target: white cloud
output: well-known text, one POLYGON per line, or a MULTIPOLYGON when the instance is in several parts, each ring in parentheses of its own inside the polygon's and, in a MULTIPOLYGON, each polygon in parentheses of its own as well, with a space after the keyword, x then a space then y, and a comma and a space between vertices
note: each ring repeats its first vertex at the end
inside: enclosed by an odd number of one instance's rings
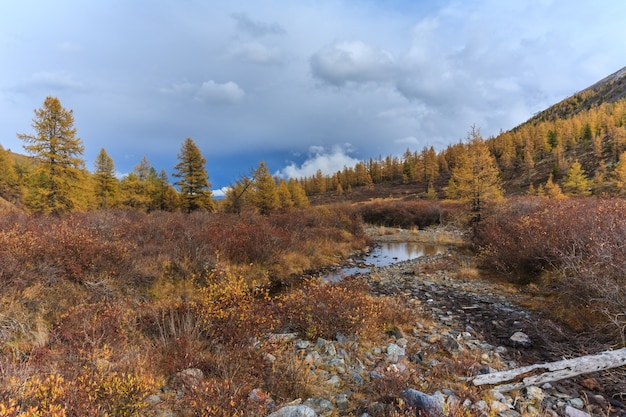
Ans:
POLYGON ((267 46, 255 41, 238 44, 233 46, 230 52, 230 55, 235 58, 239 58, 249 62, 266 65, 279 64, 284 61, 284 53, 279 47, 273 46, 267 46))
POLYGON ((387 51, 375 48, 361 41, 354 41, 350 42, 337 42, 323 48, 311 56, 310 64, 313 75, 324 82, 338 86, 351 82, 360 83, 384 81, 389 79, 394 75, 395 67, 393 56, 387 51))
POLYGON ((198 101, 210 103, 227 103, 231 104, 239 102, 244 98, 245 94, 244 90, 237 84, 231 81, 222 84, 217 83, 213 80, 208 80, 210 81, 203 82, 196 94, 195 99, 198 101))
POLYGON ((192 93, 197 87, 193 83, 185 82, 175 83, 168 87, 161 88, 159 91, 166 94, 182 95, 192 93))
POLYGON ((351 147, 347 143, 346 145, 333 147, 329 152, 324 147, 318 146, 311 146, 309 150, 309 158, 299 166, 293 163, 284 168, 278 175, 289 178, 299 178, 312 176, 316 174, 319 169, 324 174, 331 175, 345 167, 353 167, 360 160, 350 157, 347 153, 351 147))

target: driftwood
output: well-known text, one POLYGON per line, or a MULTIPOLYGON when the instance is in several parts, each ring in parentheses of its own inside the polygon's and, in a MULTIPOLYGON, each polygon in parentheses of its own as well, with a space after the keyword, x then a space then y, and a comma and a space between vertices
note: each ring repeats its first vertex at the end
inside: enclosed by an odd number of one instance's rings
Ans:
POLYGON ((505 371, 475 376, 471 381, 476 385, 483 385, 487 384, 494 385, 509 381, 511 382, 504 385, 500 385, 494 388, 495 391, 505 392, 530 386, 539 385, 544 383, 557 381, 588 373, 614 368, 626 365, 626 348, 612 351, 607 351, 597 354, 549 363, 527 366, 505 371))

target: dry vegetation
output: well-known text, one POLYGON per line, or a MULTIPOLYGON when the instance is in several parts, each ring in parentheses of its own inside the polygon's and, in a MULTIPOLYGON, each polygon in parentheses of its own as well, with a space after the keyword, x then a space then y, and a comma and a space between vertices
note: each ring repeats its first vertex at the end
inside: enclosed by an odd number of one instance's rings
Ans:
POLYGON ((302 395, 313 387, 297 358, 272 364, 263 359, 267 349, 277 347, 263 341, 270 332, 294 331, 314 340, 319 336, 332 338, 337 331, 355 335, 383 334, 386 326, 411 318, 411 313, 400 318, 397 303, 371 297, 363 287, 347 282, 331 285, 311 281, 294 290, 269 297, 268 288, 274 283, 308 270, 330 265, 367 245, 359 219, 343 207, 311 209, 267 216, 163 213, 141 214, 129 211, 107 211, 52 217, 27 216, 16 213, 2 217, 0 228, 0 335, 2 351, 0 358, 0 416, 25 416, 144 415, 150 408, 145 398, 167 385, 174 391, 161 394, 169 408, 183 415, 258 415, 246 398, 254 387, 271 393, 275 401, 288 401, 302 395), (172 380, 177 373, 188 368, 201 368, 206 378, 187 387, 184 397, 177 396, 176 386, 186 382, 172 380))
MULTIPOLYGON (((158 391, 162 406, 181 415, 255 416, 265 414, 264 402, 247 400, 253 388, 280 404, 317 394, 321 386, 298 355, 267 336, 273 333, 296 332, 303 339, 334 338, 338 331, 366 344, 393 328, 410 328, 419 318, 396 298, 374 297, 359 282, 348 280, 332 284, 311 280, 275 294, 274 285, 311 270, 334 264, 370 243, 363 233, 362 216, 380 224, 400 225, 391 219, 409 217, 413 226, 462 219, 459 206, 433 202, 376 202, 369 205, 314 208, 264 216, 248 213, 243 215, 160 213, 142 214, 131 211, 116 210, 48 217, 8 213, 0 221, 0 416, 152 415, 157 411, 146 399, 158 391), (201 381, 179 371, 198 368, 205 374, 201 381), (268 352, 280 359, 268 362, 268 352)), ((484 267, 493 268, 516 282, 531 282, 546 293, 556 294, 564 318, 567 311, 587 312, 569 324, 603 329, 610 325, 616 341, 624 337, 624 290, 626 226, 621 216, 626 209, 624 200, 571 199, 558 201, 536 198, 518 198, 509 200, 480 225, 476 240, 484 267)), ((468 372, 476 358, 443 357, 435 374, 425 375, 417 368, 405 374, 391 373, 364 387, 353 387, 356 396, 396 406, 398 392, 408 387, 426 389, 468 372)), ((477 397, 477 392, 458 388, 468 396, 477 397)), ((451 414, 466 415, 464 410, 451 414)))
POLYGON ((529 287, 552 299, 551 310, 576 330, 594 332, 597 336, 608 335, 626 344, 626 247, 626 223, 623 216, 626 211, 626 201, 622 199, 603 199, 589 198, 553 200, 543 198, 521 197, 508 200, 480 227, 476 240, 483 266, 494 269, 514 282, 533 284, 529 287))

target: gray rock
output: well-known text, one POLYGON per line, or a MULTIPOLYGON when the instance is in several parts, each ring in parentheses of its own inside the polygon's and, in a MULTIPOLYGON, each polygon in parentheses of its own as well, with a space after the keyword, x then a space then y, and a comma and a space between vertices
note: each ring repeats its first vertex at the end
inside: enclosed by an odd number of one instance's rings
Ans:
POLYGON ((584 406, 584 402, 579 398, 573 398, 568 401, 571 406, 577 409, 581 410, 584 406))
POLYGON ((444 336, 442 339, 443 345, 445 350, 450 353, 457 353, 463 349, 460 345, 453 337, 449 336, 444 336))
POLYGON ((390 343, 387 347, 387 360, 392 363, 397 363, 401 357, 405 356, 405 349, 401 347, 394 343, 390 343))
POLYGON ((338 410, 344 412, 348 410, 349 405, 348 401, 347 396, 346 394, 338 394, 335 400, 338 410))
POLYGON ((529 336, 522 332, 515 332, 509 339, 513 346, 518 346, 526 348, 531 346, 532 345, 532 341, 529 336))
POLYGON ((328 415, 334 410, 334 406, 329 400, 322 398, 309 398, 302 404, 311 408, 315 411, 317 415, 322 416, 328 415))
POLYGON ((355 383, 358 385, 362 385, 366 382, 365 381, 361 375, 357 372, 355 370, 351 370, 349 373, 354 383, 355 383))
POLYGON ((563 408, 562 412, 564 417, 591 417, 590 414, 575 408, 568 405, 567 405, 563 408))
POLYGON ((295 345, 296 349, 300 350, 304 350, 308 348, 310 346, 310 342, 306 340, 297 340, 295 345))
POLYGON ((292 405, 283 407, 267 416, 268 417, 317 417, 317 415, 313 408, 305 405, 292 405))
POLYGON ((443 415, 444 404, 441 400, 433 396, 426 394, 414 389, 407 389, 401 393, 400 397, 405 401, 408 406, 415 410, 416 414, 423 413, 432 416, 439 416, 443 415))

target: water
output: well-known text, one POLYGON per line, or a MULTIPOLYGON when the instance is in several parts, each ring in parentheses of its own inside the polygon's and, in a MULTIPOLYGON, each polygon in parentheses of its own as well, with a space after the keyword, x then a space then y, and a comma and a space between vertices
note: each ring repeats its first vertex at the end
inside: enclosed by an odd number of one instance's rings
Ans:
POLYGON ((370 272, 371 267, 384 267, 396 263, 425 256, 432 256, 445 253, 447 249, 447 246, 413 242, 383 242, 378 245, 367 255, 357 261, 357 265, 343 268, 330 273, 324 278, 332 281, 336 281, 348 276, 354 275, 358 273, 365 273, 370 272))

